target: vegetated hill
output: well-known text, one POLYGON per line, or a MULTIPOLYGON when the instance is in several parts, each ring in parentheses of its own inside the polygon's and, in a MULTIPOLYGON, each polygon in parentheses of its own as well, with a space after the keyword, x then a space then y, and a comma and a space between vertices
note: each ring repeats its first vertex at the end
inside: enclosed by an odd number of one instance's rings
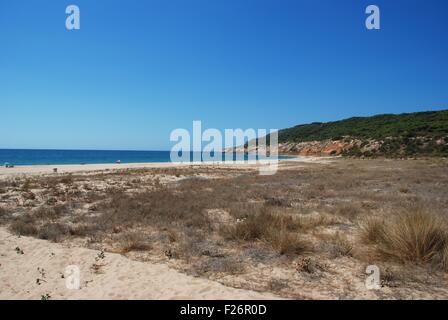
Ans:
POLYGON ((382 139, 389 137, 405 136, 410 137, 424 136, 443 137, 448 135, 448 109, 443 111, 408 113, 396 115, 394 114, 386 114, 367 117, 355 117, 339 121, 323 123, 315 123, 300 125, 287 129, 280 130, 279 135, 279 142, 293 142, 311 141, 329 139, 334 139, 338 137, 349 136, 354 138, 371 139, 382 139))
POLYGON ((335 155, 340 154, 348 156, 414 156, 418 155, 437 156, 448 156, 448 110, 438 111, 397 114, 387 114, 368 117, 356 117, 334 122, 305 124, 279 131, 279 151, 309 155, 335 155))

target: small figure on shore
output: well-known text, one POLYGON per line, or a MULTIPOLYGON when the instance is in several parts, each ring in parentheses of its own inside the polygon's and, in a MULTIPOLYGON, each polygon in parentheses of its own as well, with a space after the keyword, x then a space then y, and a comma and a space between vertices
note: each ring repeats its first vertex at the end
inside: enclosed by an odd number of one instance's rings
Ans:
POLYGON ((56 173, 58 172, 58 169, 57 168, 53 168, 53 172, 56 173))

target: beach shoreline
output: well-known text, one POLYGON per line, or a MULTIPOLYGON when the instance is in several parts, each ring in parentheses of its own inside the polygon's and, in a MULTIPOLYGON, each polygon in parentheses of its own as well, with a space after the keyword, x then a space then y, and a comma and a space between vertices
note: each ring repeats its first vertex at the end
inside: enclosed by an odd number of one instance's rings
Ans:
MULTIPOLYGON (((225 162, 221 161, 217 162, 156 162, 134 163, 126 163, 80 164, 45 165, 25 165, 15 166, 12 168, 0 167, 0 178, 4 177, 20 175, 62 174, 69 173, 77 173, 129 169, 148 169, 171 168, 179 168, 204 166, 213 167, 227 167, 249 169, 257 169, 259 166, 268 164, 270 160, 259 160, 255 161, 237 161, 225 162), (55 174, 54 169, 58 169, 55 174)), ((289 159, 282 159, 278 160, 279 164, 293 161, 296 162, 312 162, 319 163, 326 162, 334 157, 292 157, 289 159)))

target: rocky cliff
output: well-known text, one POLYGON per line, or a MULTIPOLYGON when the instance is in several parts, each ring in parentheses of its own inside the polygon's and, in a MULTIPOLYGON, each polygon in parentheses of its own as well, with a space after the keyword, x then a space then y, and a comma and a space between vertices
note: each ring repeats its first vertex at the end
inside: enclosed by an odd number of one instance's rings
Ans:
MULTIPOLYGON (((364 157, 386 156, 387 157, 405 157, 419 155, 429 156, 438 155, 444 156, 448 154, 448 137, 440 137, 436 138, 432 137, 388 137, 380 140, 372 139, 363 139, 348 137, 343 137, 337 140, 327 139, 320 141, 288 142, 279 143, 278 149, 271 149, 272 152, 276 151, 280 154, 298 155, 305 156, 334 156, 341 155, 345 156, 364 157)), ((255 153, 260 150, 255 146, 247 146, 235 148, 227 151, 255 153)))

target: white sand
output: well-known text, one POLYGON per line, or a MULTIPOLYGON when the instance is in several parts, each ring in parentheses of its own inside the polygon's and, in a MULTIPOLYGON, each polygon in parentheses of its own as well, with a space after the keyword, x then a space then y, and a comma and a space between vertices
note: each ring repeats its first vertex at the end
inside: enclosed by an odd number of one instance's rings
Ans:
MULTIPOLYGON (((13 176, 18 175, 53 174, 53 169, 58 168, 58 174, 69 173, 75 173, 101 171, 107 170, 128 169, 155 168, 169 168, 180 167, 203 166, 214 166, 240 168, 250 168, 255 169, 265 162, 261 159, 258 163, 241 161, 229 162, 219 162, 213 163, 209 162, 189 163, 174 163, 170 162, 158 163, 138 163, 116 164, 97 164, 75 165, 40 165, 18 166, 11 168, 0 167, 0 177, 13 176)), ((289 162, 302 162, 327 163, 330 159, 334 159, 334 157, 302 157, 300 158, 283 159, 279 160, 279 164, 283 164, 289 162)))
POLYGON ((49 294, 52 299, 218 299, 277 299, 274 295, 226 287, 218 283, 205 279, 192 277, 171 269, 164 265, 134 261, 120 255, 106 252, 104 260, 94 261, 99 252, 94 250, 73 247, 69 248, 62 245, 27 237, 19 237, 12 235, 3 228, 0 228, 0 299, 41 299, 42 295, 49 294), (66 289, 66 279, 61 277, 68 265, 78 265, 81 272, 81 288, 77 290, 66 289), (91 268, 93 264, 104 264, 99 273, 94 272, 91 268), (45 278, 39 273, 38 268, 43 268, 45 272, 45 278), (17 246, 25 253, 19 255, 15 250, 17 246), (40 286, 35 281, 39 278, 44 280, 40 286))
POLYGON ((97 164, 75 165, 41 165, 19 166, 15 166, 14 168, 10 168, 0 167, 0 176, 5 175, 40 174, 53 174, 53 168, 58 168, 57 172, 60 174, 66 173, 85 172, 99 171, 110 170, 125 169, 148 168, 157 168, 184 167, 191 165, 192 164, 166 163, 133 163, 129 164, 97 164))

